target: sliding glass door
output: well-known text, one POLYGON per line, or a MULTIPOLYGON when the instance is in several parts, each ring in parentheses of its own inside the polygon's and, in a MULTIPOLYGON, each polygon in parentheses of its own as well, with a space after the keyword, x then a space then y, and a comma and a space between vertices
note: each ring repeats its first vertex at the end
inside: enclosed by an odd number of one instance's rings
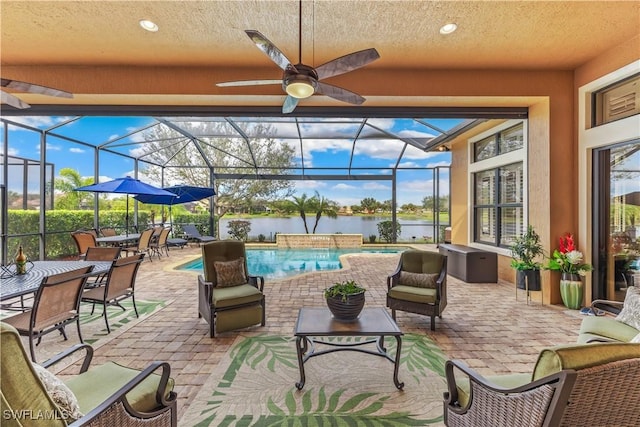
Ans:
POLYGON ((628 286, 640 286, 640 140, 631 142, 603 148, 594 151, 593 211, 594 215, 593 250, 594 258, 593 299, 607 299, 623 301, 628 286))

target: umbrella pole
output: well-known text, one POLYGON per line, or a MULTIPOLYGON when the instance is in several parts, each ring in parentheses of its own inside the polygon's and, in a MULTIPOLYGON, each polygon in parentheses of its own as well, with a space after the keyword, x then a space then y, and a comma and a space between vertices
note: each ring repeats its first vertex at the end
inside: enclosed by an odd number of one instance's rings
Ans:
POLYGON ((126 235, 128 238, 128 230, 129 226, 128 222, 129 218, 129 213, 128 209, 129 205, 129 196, 127 193, 126 198, 126 206, 125 225, 126 235))
POLYGON ((172 238, 175 237, 174 232, 174 230, 172 218, 172 205, 169 205, 169 209, 170 221, 171 232, 172 238))

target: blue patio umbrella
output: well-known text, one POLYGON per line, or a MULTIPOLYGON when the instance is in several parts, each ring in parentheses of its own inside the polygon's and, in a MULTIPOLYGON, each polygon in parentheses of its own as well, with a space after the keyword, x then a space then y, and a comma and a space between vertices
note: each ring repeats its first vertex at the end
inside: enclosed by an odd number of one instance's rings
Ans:
POLYGON ((215 195, 214 188, 183 185, 177 185, 179 186, 166 187, 165 190, 171 192, 172 196, 163 195, 141 194, 134 197, 138 201, 149 204, 164 205, 168 205, 169 207, 170 221, 172 225, 172 214, 171 209, 172 205, 198 201, 215 195))
POLYGON ((128 176, 123 178, 119 178, 111 181, 75 188, 74 191, 84 191, 100 193, 118 193, 127 195, 126 204, 126 232, 128 236, 129 213, 128 209, 129 203, 129 195, 152 195, 170 197, 175 197, 176 195, 171 192, 145 183, 137 179, 128 176))

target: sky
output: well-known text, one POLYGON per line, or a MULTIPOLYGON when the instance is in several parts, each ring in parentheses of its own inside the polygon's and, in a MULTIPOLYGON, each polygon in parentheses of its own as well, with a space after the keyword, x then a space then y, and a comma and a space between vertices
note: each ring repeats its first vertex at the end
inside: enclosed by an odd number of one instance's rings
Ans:
MULTIPOLYGON (((350 136, 358 129, 353 123, 340 123, 340 119, 333 119, 331 124, 322 124, 321 129, 313 124, 301 125, 306 137, 302 154, 298 144, 294 144, 296 151, 295 163, 308 168, 347 167, 353 150, 353 167, 389 168, 396 164, 404 144, 389 138, 381 138, 376 129, 409 138, 426 138, 438 135, 436 131, 411 120, 403 119, 369 119, 373 127, 372 138, 359 141, 354 148, 350 136)), ((75 169, 84 177, 94 177, 94 147, 124 136, 122 141, 133 142, 142 140, 141 134, 127 136, 132 130, 144 127, 155 121, 148 117, 85 117, 79 120, 68 117, 35 117, 13 117, 9 119, 41 129, 45 129, 62 124, 53 131, 71 139, 86 143, 82 144, 55 137, 48 137, 47 162, 54 165, 54 176, 58 176, 60 169, 67 167, 75 169)), ((312 195, 317 191, 323 196, 345 206, 357 204, 365 197, 372 197, 380 201, 391 199, 391 181, 370 180, 350 181, 293 181, 296 194, 312 195)), ((405 170, 399 169, 397 175, 397 195, 398 205, 409 203, 420 205, 423 198, 433 192, 433 176, 431 171, 423 169, 405 170)), ((14 126, 9 126, 9 155, 38 161, 40 154, 40 134, 14 126)), ((400 168, 422 168, 450 165, 450 152, 433 152, 427 153, 409 145, 399 162, 400 168)), ((134 160, 113 154, 103 153, 100 157, 100 182, 129 175, 134 177, 134 160)), ((143 145, 122 144, 112 149, 125 154, 138 155, 144 149, 143 145)), ((447 131, 461 121, 450 119, 429 119, 429 123, 447 131)), ((10 168, 8 186, 9 190, 21 189, 22 181, 19 173, 12 173, 10 168)), ((447 169, 440 169, 440 195, 449 194, 447 169)), ((282 124, 280 130, 282 144, 293 144, 292 140, 287 138, 291 131, 291 124, 282 124)), ((30 191, 38 191, 38 178, 35 172, 28 184, 30 191)), ((382 169, 355 173, 385 175, 390 177, 390 171, 382 169)), ((307 171, 311 174, 328 174, 335 173, 328 170, 307 171)))

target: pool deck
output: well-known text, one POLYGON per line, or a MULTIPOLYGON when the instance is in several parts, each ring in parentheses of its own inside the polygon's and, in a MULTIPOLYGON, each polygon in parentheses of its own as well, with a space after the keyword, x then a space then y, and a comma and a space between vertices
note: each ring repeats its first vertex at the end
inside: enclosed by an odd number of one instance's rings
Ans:
MULTIPOLYGON (((183 249, 171 248, 169 257, 142 262, 136 285, 136 299, 170 301, 169 305, 125 331, 120 332, 96 350, 93 363, 100 364, 110 360, 141 369, 156 359, 170 362, 179 398, 179 420, 187 412, 192 401, 239 333, 292 334, 298 311, 301 306, 325 307, 322 290, 337 281, 352 279, 367 287, 367 306, 386 306, 386 278, 396 267, 399 256, 395 254, 347 255, 343 270, 312 273, 265 283, 266 325, 220 334, 214 338, 208 337, 208 324, 197 315, 197 281, 195 272, 177 271, 172 268, 200 256, 200 248, 191 246, 183 249)), ((525 303, 524 298, 515 299, 515 289, 511 284, 468 284, 448 276, 448 304, 442 319, 437 319, 435 332, 429 331, 429 318, 398 311, 398 323, 403 332, 425 334, 432 338, 449 357, 462 359, 481 374, 496 374, 518 372, 530 372, 541 349, 552 345, 575 342, 581 319, 579 315, 562 307, 525 303)), ((435 245, 407 245, 434 249, 435 245)))

